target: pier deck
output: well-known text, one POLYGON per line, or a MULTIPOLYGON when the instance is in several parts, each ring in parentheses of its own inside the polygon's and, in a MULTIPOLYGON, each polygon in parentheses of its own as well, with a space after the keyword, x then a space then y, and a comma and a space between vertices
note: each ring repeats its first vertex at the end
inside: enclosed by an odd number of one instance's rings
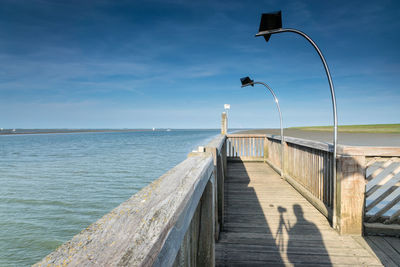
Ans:
POLYGON ((35 266, 77 265, 82 266, 291 266, 400 266, 400 218, 398 189, 400 181, 400 147, 363 147, 339 146, 337 158, 337 177, 333 177, 333 159, 332 147, 328 144, 309 140, 287 137, 283 144, 275 136, 261 135, 227 135, 221 134, 204 146, 190 153, 186 159, 136 194, 38 262, 35 266), (335 229, 329 224, 335 219, 335 229))
MULTIPOLYGON (((332 228, 326 218, 272 169, 266 163, 254 162, 228 162, 228 174, 225 180, 225 212, 224 227, 220 234, 220 239, 216 245, 216 266, 314 266, 325 265, 382 266, 382 262, 388 266, 393 265, 400 256, 396 250, 391 251, 392 255, 379 255, 371 249, 368 243, 374 241, 377 245, 381 240, 369 240, 362 237, 341 236, 332 228)), ((389 239, 385 241, 390 246, 389 239)))

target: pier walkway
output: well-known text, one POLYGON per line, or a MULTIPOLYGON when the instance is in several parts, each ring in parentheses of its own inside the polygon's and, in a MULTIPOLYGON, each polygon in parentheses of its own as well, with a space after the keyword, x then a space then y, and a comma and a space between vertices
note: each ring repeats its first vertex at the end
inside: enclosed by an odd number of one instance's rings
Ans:
POLYGON ((400 266, 400 147, 368 147, 338 146, 338 155, 334 158, 331 144, 286 136, 282 144, 279 137, 266 135, 250 135, 228 134, 224 131, 207 144, 190 153, 186 159, 139 192, 65 243, 34 266, 150 266, 379 266, 400 266), (336 177, 332 170, 336 165, 336 177))
POLYGON ((258 162, 229 162, 227 176, 225 180, 225 209, 224 226, 220 234, 220 238, 216 246, 216 266, 312 266, 327 265, 382 266, 362 237, 342 236, 331 227, 327 219, 290 185, 286 182, 266 163, 258 162))

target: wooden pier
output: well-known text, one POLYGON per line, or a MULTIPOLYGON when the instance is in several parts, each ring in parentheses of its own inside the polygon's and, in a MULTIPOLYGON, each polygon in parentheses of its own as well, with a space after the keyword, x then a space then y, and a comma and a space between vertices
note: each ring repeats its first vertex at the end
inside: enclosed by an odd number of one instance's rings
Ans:
POLYGON ((225 218, 223 230, 220 234, 220 238, 216 246, 216 266, 314 266, 327 265, 382 266, 380 261, 371 250, 366 248, 367 244, 361 239, 357 240, 350 236, 341 236, 330 225, 327 219, 291 186, 286 182, 270 167, 266 164, 261 162, 229 162, 228 167, 228 174, 225 181, 225 218))
POLYGON ((224 132, 208 144, 189 154, 188 158, 84 230, 36 264, 38 266, 244 266, 400 266, 400 191, 400 148, 377 148, 338 146, 337 177, 332 177, 332 147, 324 143, 301 139, 286 137, 284 144, 284 166, 280 164, 280 137, 265 135, 228 135, 224 132))

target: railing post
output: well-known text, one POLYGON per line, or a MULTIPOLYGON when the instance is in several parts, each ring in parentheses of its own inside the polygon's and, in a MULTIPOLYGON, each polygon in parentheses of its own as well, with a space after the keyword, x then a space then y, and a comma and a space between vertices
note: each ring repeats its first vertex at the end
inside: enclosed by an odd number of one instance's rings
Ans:
POLYGON ((336 202, 337 226, 340 234, 361 235, 363 234, 363 218, 364 212, 365 190, 365 156, 339 155, 337 159, 337 188, 336 195, 337 193, 336 202))
POLYGON ((264 163, 265 163, 268 158, 268 139, 266 136, 264 139, 263 153, 264 163))
POLYGON ((223 166, 223 174, 225 178, 227 174, 227 154, 228 144, 227 146, 228 142, 228 138, 226 137, 223 145, 222 148, 221 154, 223 166))
POLYGON ((225 145, 223 145, 221 149, 222 150, 217 158, 217 175, 216 179, 217 187, 217 194, 216 199, 217 197, 218 206, 216 207, 218 210, 218 219, 219 227, 218 231, 217 240, 219 239, 219 231, 222 231, 223 226, 224 222, 224 189, 225 173, 224 168, 225 164, 226 156, 224 161, 224 150, 226 151, 225 145))
POLYGON ((282 177, 286 182, 286 177, 285 177, 288 172, 289 155, 289 151, 287 142, 285 140, 283 144, 284 148, 283 150, 284 156, 283 154, 284 159, 282 169, 282 177))
POLYGON ((228 125, 227 116, 226 112, 223 112, 222 114, 221 129, 221 134, 225 134, 223 135, 227 134, 228 125))
POLYGON ((201 206, 200 211, 199 236, 198 245, 197 264, 194 266, 215 266, 215 245, 214 232, 215 232, 214 225, 215 227, 214 211, 215 207, 214 206, 215 202, 214 200, 215 196, 214 191, 215 177, 213 175, 207 184, 201 199, 200 202, 201 206))
POLYGON ((215 204, 214 202, 215 208, 214 212, 215 224, 215 240, 219 240, 219 233, 221 229, 222 225, 223 207, 223 187, 223 176, 221 167, 221 157, 217 148, 215 147, 206 147, 206 152, 208 152, 212 153, 213 157, 214 167, 214 173, 215 181, 214 188, 215 200, 214 198, 215 204))

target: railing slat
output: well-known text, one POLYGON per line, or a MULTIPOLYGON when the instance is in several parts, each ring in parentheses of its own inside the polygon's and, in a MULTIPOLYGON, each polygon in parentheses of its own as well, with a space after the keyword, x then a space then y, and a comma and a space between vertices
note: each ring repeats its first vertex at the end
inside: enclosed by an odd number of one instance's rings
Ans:
POLYGON ((376 177, 383 171, 384 171, 384 169, 388 167, 392 162, 391 160, 387 160, 389 161, 385 161, 383 165, 382 165, 366 178, 367 181, 370 181, 376 177))
POLYGON ((369 204, 366 206, 365 211, 366 212, 370 211, 373 208, 388 196, 393 192, 400 187, 400 181, 398 182, 392 186, 388 189, 382 194, 379 196, 369 204))
POLYGON ((367 198, 370 196, 385 184, 389 181, 395 176, 400 173, 400 166, 398 166, 395 170, 390 173, 385 177, 378 182, 378 183, 368 190, 365 194, 367 198))
POLYGON ((386 204, 384 208, 383 208, 373 216, 368 219, 368 222, 372 223, 373 222, 377 221, 379 218, 380 217, 388 211, 398 203, 399 203, 400 199, 400 195, 399 195, 396 197, 391 201, 387 204, 386 204))

